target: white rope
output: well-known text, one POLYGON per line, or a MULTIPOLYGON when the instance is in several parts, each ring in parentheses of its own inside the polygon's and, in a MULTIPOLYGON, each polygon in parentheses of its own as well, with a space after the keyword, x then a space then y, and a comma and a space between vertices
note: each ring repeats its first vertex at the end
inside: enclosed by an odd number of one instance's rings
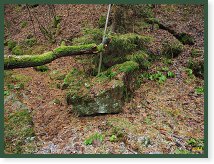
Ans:
MULTIPOLYGON (((108 22, 110 12, 111 6, 111 4, 109 4, 108 9, 107 16, 105 24, 104 33, 103 32, 102 45, 104 42, 106 33, 108 22)), ((100 57, 98 69, 98 76, 100 74, 102 61, 102 51, 100 54, 100 57)))

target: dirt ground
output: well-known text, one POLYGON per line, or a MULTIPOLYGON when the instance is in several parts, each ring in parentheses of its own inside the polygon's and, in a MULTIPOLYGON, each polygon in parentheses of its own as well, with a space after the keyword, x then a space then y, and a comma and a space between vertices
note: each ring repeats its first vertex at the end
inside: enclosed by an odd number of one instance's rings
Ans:
MULTIPOLYGON (((192 147, 187 143, 191 139, 204 139, 204 95, 195 93, 195 88, 199 87, 204 85, 204 80, 198 77, 189 77, 187 72, 185 71, 187 62, 190 56, 190 52, 193 48, 197 48, 203 51, 204 45, 204 28, 203 7, 199 6, 178 6, 162 5, 155 10, 156 17, 167 22, 178 31, 186 32, 192 34, 195 40, 194 46, 184 45, 185 49, 179 57, 172 59, 172 64, 168 65, 160 61, 153 64, 150 71, 153 72, 163 67, 169 67, 170 71, 174 72, 177 77, 168 79, 162 84, 158 84, 156 81, 144 80, 134 94, 133 99, 125 104, 123 112, 118 114, 113 114, 85 117, 78 117, 70 112, 73 106, 67 106, 65 98, 65 91, 57 88, 56 84, 61 81, 52 78, 52 73, 57 71, 62 74, 66 74, 74 67, 83 67, 72 57, 67 57, 58 59, 47 65, 50 69, 46 72, 39 72, 32 68, 15 69, 11 71, 14 74, 20 74, 30 78, 22 90, 18 92, 18 99, 30 109, 38 147, 34 153, 39 154, 124 154, 165 154, 184 153, 185 151, 192 152, 192 147), (103 141, 96 140, 89 146, 83 142, 96 133, 103 135, 103 141), (119 140, 112 141, 111 137, 119 131, 123 135, 119 140)), ((73 38, 81 35, 81 27, 89 23, 96 26, 100 15, 106 13, 107 9, 107 5, 59 5, 56 9, 56 14, 62 16, 62 21, 61 34, 59 35, 55 44, 47 44, 37 27, 36 31, 39 42, 48 46, 45 50, 49 50, 57 46, 62 38, 73 38)), ((22 20, 29 20, 26 9, 15 12, 14 6, 8 5, 5 9, 5 20, 12 22, 11 28, 6 30, 5 40, 9 37, 19 42, 29 34, 33 26, 29 24, 26 28, 21 29, 17 26, 22 20)), ((161 41, 165 38, 172 40, 176 39, 173 35, 164 30, 158 29, 142 31, 142 35, 149 34, 155 38, 151 46, 156 52, 161 46, 161 41)), ((47 19, 42 19, 45 6, 35 8, 39 17, 45 22, 47 19)), ((7 117, 8 111, 12 110, 11 102, 5 102, 5 117, 7 117)), ((9 53, 6 49, 4 53, 9 53)))

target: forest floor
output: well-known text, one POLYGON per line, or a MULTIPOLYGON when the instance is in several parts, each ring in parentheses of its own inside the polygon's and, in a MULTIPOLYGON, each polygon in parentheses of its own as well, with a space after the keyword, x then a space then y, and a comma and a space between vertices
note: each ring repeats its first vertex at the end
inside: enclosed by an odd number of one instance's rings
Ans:
MULTIPOLYGON (((166 69, 175 73, 175 78, 169 78, 161 85, 157 81, 143 80, 140 87, 136 90, 131 101, 126 103, 122 112, 118 114, 113 114, 85 117, 78 117, 69 111, 71 107, 66 104, 65 95, 65 91, 57 88, 56 84, 62 81, 52 78, 56 73, 66 75, 72 67, 80 68, 84 67, 73 57, 67 57, 58 59, 47 65, 50 69, 46 72, 39 72, 32 68, 15 69, 9 71, 5 71, 4 88, 5 92, 4 103, 5 122, 7 126, 11 114, 24 107, 29 109, 32 119, 35 136, 31 145, 25 148, 24 153, 29 152, 33 149, 33 153, 40 154, 136 154, 173 154, 202 153, 201 151, 193 150, 193 147, 202 145, 204 137, 204 94, 199 92, 198 89, 204 86, 204 80, 193 75, 187 68, 187 63, 190 57, 190 52, 194 47, 203 51, 204 47, 204 27, 203 8, 200 6, 162 5, 155 10, 156 17, 173 26, 176 31, 185 32, 192 34, 195 40, 195 45, 184 45, 185 49, 177 58, 173 58, 169 62, 162 60, 153 63, 149 71, 154 73, 166 69), (94 140, 91 145, 84 144, 94 135, 100 135, 101 140, 94 140), (24 83, 24 87, 17 87, 19 83, 24 83), (116 139, 116 135, 121 135, 122 137, 116 139), (13 87, 8 90, 8 85, 13 87)), ((96 26, 100 15, 105 14, 107 5, 60 5, 56 9, 57 14, 63 17, 61 32, 57 39, 59 41, 55 44, 48 44, 38 30, 36 31, 39 42, 43 45, 42 51, 50 50, 57 46, 60 42, 61 38, 74 38, 81 35, 81 27, 89 23, 96 26)), ((8 5, 5 10, 6 12, 5 19, 12 22, 13 29, 5 29, 10 31, 10 36, 14 40, 21 42, 21 38, 25 38, 33 28, 30 24, 25 28, 17 29, 19 24, 24 20, 27 20, 26 10, 20 10, 17 6, 15 11, 14 6, 8 5)), ((151 35, 154 39, 151 47, 156 53, 161 47, 162 40, 167 39, 171 41, 176 39, 172 34, 164 30, 157 28, 153 30, 149 28, 141 31, 141 35, 151 35)), ((5 150, 6 153, 12 153, 13 146, 9 145, 5 150)), ((39 17, 42 17, 42 12, 45 8, 40 7, 37 13, 39 17)), ((18 125, 14 130, 20 130, 18 125)), ((5 54, 9 53, 5 47, 5 54)), ((8 31, 5 38, 9 37, 8 31)), ((40 20, 45 22, 45 18, 40 20)))

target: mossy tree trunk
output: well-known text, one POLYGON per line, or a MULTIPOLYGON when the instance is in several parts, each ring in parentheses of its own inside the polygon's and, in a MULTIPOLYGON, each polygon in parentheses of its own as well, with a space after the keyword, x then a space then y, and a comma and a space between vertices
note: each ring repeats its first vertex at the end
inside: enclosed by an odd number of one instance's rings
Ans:
POLYGON ((52 51, 47 52, 40 55, 34 55, 12 56, 8 56, 4 57, 4 67, 5 71, 7 69, 22 68, 38 66, 43 65, 49 63, 58 58, 67 56, 71 56, 87 54, 97 54, 97 53, 102 51, 103 49, 103 45, 89 44, 88 45, 72 46, 62 46, 57 48, 52 51))

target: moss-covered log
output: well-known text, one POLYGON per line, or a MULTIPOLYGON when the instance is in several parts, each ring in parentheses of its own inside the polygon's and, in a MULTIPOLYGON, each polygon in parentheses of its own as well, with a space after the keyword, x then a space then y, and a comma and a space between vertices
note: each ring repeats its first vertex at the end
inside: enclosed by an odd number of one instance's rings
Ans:
POLYGON ((21 68, 31 67, 43 65, 49 63, 58 58, 67 56, 71 56, 87 54, 97 54, 97 53, 102 51, 103 49, 103 45, 89 44, 88 45, 72 46, 62 46, 57 48, 52 51, 47 52, 40 55, 30 55, 14 56, 16 55, 8 56, 4 57, 4 69, 8 69, 21 68))
POLYGON ((177 32, 169 26, 165 24, 154 18, 149 18, 144 20, 146 21, 146 22, 153 25, 156 24, 160 27, 158 28, 168 31, 170 33, 181 42, 181 43, 190 45, 194 45, 194 40, 193 36, 192 36, 189 34, 183 32, 181 33, 177 32))

